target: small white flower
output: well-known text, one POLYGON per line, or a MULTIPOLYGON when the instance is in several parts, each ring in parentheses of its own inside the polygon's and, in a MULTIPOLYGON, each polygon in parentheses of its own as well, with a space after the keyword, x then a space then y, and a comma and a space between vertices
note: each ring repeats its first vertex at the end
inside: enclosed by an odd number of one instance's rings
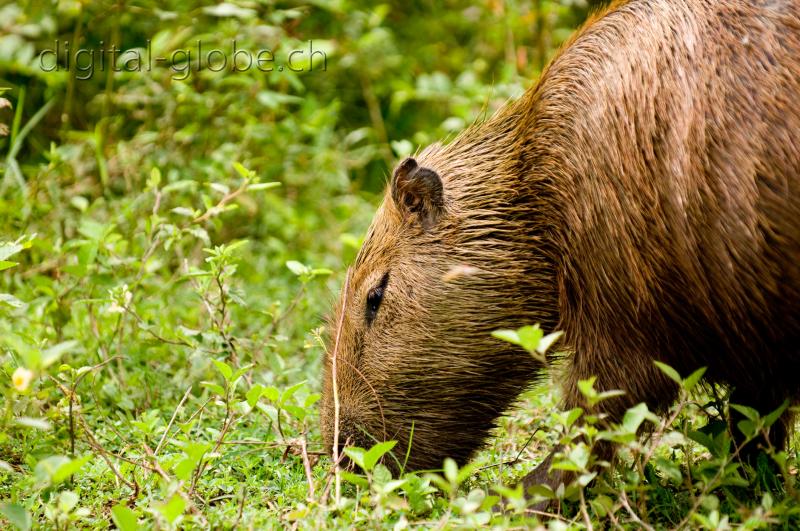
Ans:
POLYGON ((127 284, 123 284, 121 287, 110 291, 112 302, 108 309, 108 313, 124 313, 132 300, 132 294, 129 290, 127 284))
POLYGON ((12 376, 12 380, 13 386, 17 391, 22 392, 26 391, 30 385, 31 381, 33 380, 34 374, 33 372, 24 367, 18 367, 15 371, 12 376))

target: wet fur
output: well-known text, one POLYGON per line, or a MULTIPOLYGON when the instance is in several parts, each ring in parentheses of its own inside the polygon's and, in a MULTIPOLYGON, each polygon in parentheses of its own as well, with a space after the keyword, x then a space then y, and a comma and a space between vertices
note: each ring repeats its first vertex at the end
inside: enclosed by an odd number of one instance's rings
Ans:
MULTIPOLYGON (((492 330, 532 323, 565 331, 564 407, 583 405, 575 383, 594 374, 600 389, 625 389, 626 395, 610 404, 612 416, 619 417, 626 407, 645 401, 656 410, 672 403, 677 389, 652 364, 657 359, 685 374, 707 365, 707 380, 731 385, 735 401, 769 412, 787 398, 796 404, 800 398, 800 61, 800 4, 790 1, 642 0, 618 3, 589 22, 554 59, 535 87, 486 122, 471 128, 449 144, 431 146, 415 159, 441 177, 444 209, 429 223, 398 205, 389 189, 349 275, 348 306, 334 309, 342 321, 339 374, 342 438, 368 447, 373 439, 396 438, 401 457, 414 424, 410 468, 437 468, 446 455, 464 462, 481 444, 499 416, 541 371, 527 355, 489 337, 492 330), (392 276, 377 321, 368 327, 360 319, 365 294, 386 270, 392 276), (449 275, 458 266, 468 266, 467 274, 449 275)), ((322 434, 330 447, 332 432, 330 354, 326 356, 322 408, 322 434)), ((771 436, 781 446, 792 420, 787 414, 771 436)))

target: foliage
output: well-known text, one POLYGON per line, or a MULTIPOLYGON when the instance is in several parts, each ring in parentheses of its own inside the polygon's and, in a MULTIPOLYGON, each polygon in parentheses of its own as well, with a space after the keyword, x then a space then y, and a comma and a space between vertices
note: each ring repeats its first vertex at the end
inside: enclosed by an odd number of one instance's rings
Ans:
MULTIPOLYGON (((359 245, 393 160, 442 137, 447 138, 521 92, 587 13, 584 2, 560 0, 374 4, 344 0, 318 0, 308 3, 253 1, 196 4, 184 1, 22 1, 0 6, 0 282, 0 525, 21 528, 204 528, 474 526, 525 526, 542 516, 526 512, 519 491, 504 490, 508 512, 492 512, 500 485, 510 485, 557 442, 565 446, 556 466, 576 472, 577 483, 539 495, 557 500, 557 516, 546 524, 553 528, 598 525, 702 526, 796 524, 795 455, 772 452, 783 478, 738 464, 736 447, 705 411, 725 412, 718 402, 698 402, 695 376, 680 381, 687 391, 669 415, 660 417, 637 405, 618 427, 581 411, 557 412, 553 385, 528 393, 516 414, 503 420, 492 446, 464 469, 446 461, 441 471, 393 478, 381 460, 392 444, 345 451, 364 473, 342 472, 343 490, 335 495, 331 462, 322 451, 316 413, 325 314, 359 245), (301 71, 214 71, 214 62, 184 56, 197 45, 231 52, 234 39, 239 50, 273 50, 277 68, 293 50, 323 51, 301 71), (94 62, 92 71, 39 60, 57 41, 88 50, 116 49, 168 58, 131 72, 94 62), (593 478, 594 443, 609 439, 622 441, 626 461, 612 473, 593 478), (632 435, 644 423, 654 435, 642 443, 632 435)), ((542 359, 556 337, 531 327, 501 334, 542 359)), ((743 428, 753 435, 775 421, 745 409, 743 428)), ((585 382, 586 398, 600 404, 607 397, 585 382)))

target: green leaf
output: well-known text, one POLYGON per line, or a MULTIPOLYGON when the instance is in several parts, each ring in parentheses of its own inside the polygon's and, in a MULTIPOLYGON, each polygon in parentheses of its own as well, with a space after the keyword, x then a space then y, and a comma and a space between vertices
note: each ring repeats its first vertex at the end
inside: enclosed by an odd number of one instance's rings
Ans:
POLYGON ((4 261, 8 258, 16 254, 24 249, 23 245, 16 243, 2 243, 0 246, 0 260, 4 261))
POLYGON ((210 390, 216 394, 222 397, 226 397, 226 392, 224 388, 220 385, 212 382, 208 382, 204 381, 200 385, 210 390))
POLYGON ((391 481, 392 477, 391 471, 382 463, 376 464, 372 473, 372 481, 374 485, 378 486, 382 486, 391 481))
POLYGON ((85 218, 81 220, 78 228, 78 232, 85 237, 95 242, 102 241, 107 233, 114 229, 114 224, 107 225, 97 222, 89 218, 85 218))
POLYGON ((195 218, 199 215, 197 211, 190 208, 184 207, 173 207, 170 211, 175 214, 191 218, 195 218))
POLYGON ((435 484, 441 491, 445 493, 449 493, 453 490, 450 483, 449 483, 443 478, 437 474, 428 474, 424 477, 428 480, 435 484))
POLYGON ((118 504, 111 508, 112 518, 117 528, 121 531, 137 531, 139 528, 138 520, 134 511, 122 504, 118 504))
POLYGON ((765 427, 769 427, 773 425, 781 416, 789 406, 789 401, 785 400, 782 405, 775 410, 771 412, 762 419, 765 427))
POLYGON ((212 361, 226 381, 231 381, 233 373, 232 369, 229 365, 222 361, 212 359, 212 361))
POLYGON ((264 391, 264 387, 259 384, 254 384, 246 393, 246 398, 247 402, 251 408, 254 407, 262 395, 264 391))
POLYGON ((82 196, 75 196, 70 199, 70 205, 77 209, 79 211, 83 213, 88 209, 89 203, 88 199, 82 196))
POLYGON ((272 386, 268 386, 263 389, 262 394, 267 400, 275 404, 279 403, 280 397, 280 391, 276 387, 272 386))
POLYGON ((281 406, 283 410, 290 414, 293 417, 301 421, 304 420, 307 415, 307 411, 305 408, 292 404, 285 404, 281 406))
POLYGON ((157 188, 160 184, 162 179, 162 175, 160 169, 157 167, 153 167, 150 172, 150 176, 147 182, 147 187, 153 189, 157 188))
POLYGON ((611 390, 605 391, 597 394, 596 401, 597 402, 624 395, 626 393, 621 390, 611 390))
POLYGON ((536 349, 539 353, 543 355, 547 353, 554 343, 563 336, 563 332, 559 331, 549 334, 540 339, 538 345, 536 349))
POLYGON ((1 303, 12 308, 18 309, 24 307, 26 304, 17 298, 10 294, 4 293, 0 293, 0 303, 1 303))
POLYGON ((185 481, 190 479, 192 473, 200 464, 203 458, 211 449, 211 445, 207 443, 187 443, 183 449, 185 456, 182 460, 178 462, 174 469, 175 476, 179 479, 185 481))
POLYGON ((94 264, 98 253, 99 245, 97 241, 89 241, 80 246, 77 253, 79 272, 84 275, 90 265, 94 264))
POLYGON ((753 408, 747 406, 736 404, 730 403, 730 407, 734 409, 740 413, 748 419, 755 422, 760 418, 759 412, 753 408))
POLYGON ((58 497, 58 506, 60 511, 64 513, 70 513, 75 507, 79 501, 78 495, 72 491, 68 490, 61 492, 58 497))
POLYGON ((43 459, 37 463, 34 469, 34 475, 38 482, 53 486, 57 485, 76 473, 92 458, 92 454, 87 455, 76 459, 71 459, 65 456, 53 456, 43 459))
POLYGON ((457 485, 458 472, 458 468, 457 463, 453 459, 448 457, 444 460, 443 467, 443 471, 445 478, 449 481, 451 485, 457 485))
POLYGON ((380 492, 385 495, 402 488, 408 483, 408 479, 399 479, 397 480, 390 480, 385 482, 381 487, 380 492))
POLYGON ((168 193, 177 191, 194 190, 197 188, 198 183, 199 182, 191 179, 184 179, 170 183, 166 185, 162 188, 162 193, 168 193))
POLYGON ((212 182, 207 184, 208 186, 222 195, 227 195, 230 191, 230 187, 222 183, 212 182))
POLYGON ((245 167, 239 162, 233 162, 233 167, 241 177, 248 179, 253 176, 253 172, 245 167))
POLYGON ((371 471, 380 458, 390 451, 396 445, 396 441, 387 441, 375 444, 374 446, 364 453, 363 462, 363 468, 367 471, 371 471))
POLYGON ((186 507, 186 502, 180 495, 176 494, 170 500, 165 503, 155 504, 155 508, 164 518, 169 524, 173 524, 178 517, 182 515, 186 507))
POLYGON ((655 464, 658 470, 670 481, 676 486, 680 485, 683 480, 682 474, 679 466, 672 461, 663 457, 655 457, 655 464))
POLYGON ((250 243, 250 241, 246 239, 242 239, 231 243, 225 246, 225 253, 228 255, 232 255, 236 251, 250 243))
POLYGON ((50 456, 39 461, 34 468, 34 475, 38 482, 43 483, 52 483, 51 479, 62 465, 69 463, 70 459, 65 456, 50 456))
POLYGON ((321 394, 317 393, 312 393, 307 396, 304 402, 303 407, 305 408, 309 408, 315 404, 321 398, 321 394))
POLYGON ((82 467, 92 459, 92 454, 88 454, 82 457, 70 460, 58 468, 52 479, 53 484, 59 484, 78 472, 82 467))
POLYGON ((531 496, 540 496, 546 499, 554 499, 555 495, 554 491, 548 486, 544 484, 536 484, 538 485, 533 485, 527 488, 527 493, 531 496))
POLYGON ((0 260, 0 271, 2 271, 18 265, 18 262, 9 261, 5 260, 0 260))
POLYGON ((326 268, 316 268, 311 271, 311 276, 314 277, 326 276, 330 276, 334 272, 330 269, 326 268))
POLYGON ((687 436, 692 440, 703 446, 709 450, 714 456, 716 453, 716 446, 712 438, 708 435, 698 430, 692 430, 687 433, 687 436))
POLYGON ((43 351, 41 361, 42 367, 45 368, 51 365, 57 361, 66 353, 75 350, 79 345, 78 341, 70 340, 58 344, 43 351))
POLYGON ((366 478, 360 475, 351 472, 345 471, 340 472, 342 479, 356 486, 364 488, 368 488, 369 484, 366 478))
POLYGON ((521 345, 521 341, 516 331, 512 330, 496 330, 491 333, 492 337, 517 345, 521 345))
POLYGON ((649 411, 645 403, 640 403, 638 405, 628 409, 624 415, 622 425, 625 430, 631 433, 636 433, 642 423, 648 415, 649 411))
POLYGON ((310 271, 308 267, 300 262, 292 260, 286 262, 286 266, 291 272, 297 276, 306 275, 310 273, 310 271))
POLYGON ((248 186, 248 191, 257 191, 266 190, 279 187, 283 184, 279 182, 265 182, 263 183, 255 183, 248 186))
POLYGON ((8 503, 2 503, 0 506, 0 513, 13 525, 20 531, 27 531, 31 529, 32 522, 31 515, 20 505, 8 503))
POLYGON ((253 367, 253 364, 248 364, 240 368, 235 372, 233 374, 231 378, 232 381, 236 381, 248 371, 253 367))
POLYGON ((577 482, 583 487, 588 486, 591 481, 597 476, 597 472, 589 472, 580 475, 577 479, 577 482))
POLYGON ((566 426, 569 427, 573 425, 576 420, 583 414, 583 408, 577 407, 570 410, 565 421, 566 426))
POLYGON ((585 470, 588 464, 590 456, 590 452, 588 447, 583 444, 579 444, 572 449, 569 453, 569 460, 578 466, 581 470, 585 470))
POLYGON ((361 468, 366 470, 364 463, 364 457, 365 451, 363 448, 355 447, 345 447, 344 452, 353 462, 361 468))
POLYGON ((473 474, 480 464, 480 463, 476 461, 472 461, 463 466, 459 471, 456 478, 456 484, 460 485, 469 478, 473 474))
POLYGON ((44 419, 27 417, 19 417, 14 419, 15 423, 19 425, 45 431, 50 430, 52 427, 51 423, 44 419))
POLYGON ((743 435, 749 438, 755 437, 758 433, 758 424, 755 422, 747 419, 743 419, 738 421, 736 425, 743 435))
POLYGON ((517 333, 520 340, 520 345, 526 350, 531 353, 538 351, 539 344, 545 334, 538 324, 532 326, 525 326, 517 330, 517 333))
POLYGON ((697 384, 703 376, 706 371, 705 366, 695 371, 689 376, 683 380, 683 388, 687 391, 691 391, 697 384))
POLYGON ((597 396, 597 392, 594 388, 594 383, 597 379, 594 376, 584 380, 579 380, 577 384, 579 391, 587 398, 593 398, 597 396))
POLYGON ((281 396, 280 401, 281 406, 283 406, 291 400, 295 393, 306 385, 306 381, 304 380, 288 388, 283 392, 281 396))
POLYGON ((654 361, 654 364, 667 376, 679 385, 683 385, 683 381, 677 371, 668 365, 658 361, 654 361))

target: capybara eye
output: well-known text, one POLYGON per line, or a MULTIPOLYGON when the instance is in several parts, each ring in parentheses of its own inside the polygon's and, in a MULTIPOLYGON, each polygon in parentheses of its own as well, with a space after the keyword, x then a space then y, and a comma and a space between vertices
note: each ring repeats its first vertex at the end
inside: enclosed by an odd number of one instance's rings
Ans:
POLYGON ((380 283, 369 291, 367 296, 366 311, 366 320, 368 325, 371 325, 375 318, 382 302, 386 286, 388 283, 389 276, 387 272, 381 279, 380 283))

